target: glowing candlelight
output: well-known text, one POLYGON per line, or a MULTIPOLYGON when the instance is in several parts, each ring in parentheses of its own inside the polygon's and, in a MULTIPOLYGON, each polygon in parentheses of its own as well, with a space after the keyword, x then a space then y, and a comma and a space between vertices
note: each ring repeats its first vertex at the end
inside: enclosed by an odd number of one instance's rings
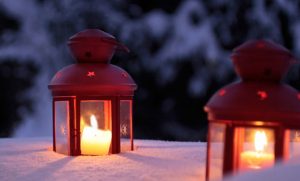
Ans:
POLYGON ((98 129, 98 123, 96 118, 93 114, 92 116, 91 114, 90 121, 91 126, 86 126, 84 127, 81 139, 81 154, 86 155, 107 155, 109 152, 111 141, 111 139, 112 135, 110 130, 104 130, 98 129))
POLYGON ((272 166, 274 162, 274 154, 272 153, 267 153, 265 150, 268 144, 268 142, 266 134, 264 131, 257 131, 255 132, 254 143, 254 151, 246 151, 241 153, 241 168, 260 169, 260 168, 272 166))
POLYGON ((267 139, 266 135, 264 131, 256 131, 255 136, 254 142, 255 150, 258 152, 262 152, 264 151, 266 146, 267 146, 267 139))

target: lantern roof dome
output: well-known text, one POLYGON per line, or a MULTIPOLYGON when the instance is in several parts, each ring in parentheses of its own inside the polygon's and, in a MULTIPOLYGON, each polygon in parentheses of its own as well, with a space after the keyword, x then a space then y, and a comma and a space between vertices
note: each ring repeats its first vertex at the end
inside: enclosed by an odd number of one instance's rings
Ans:
POLYGON ((273 121, 280 121, 296 123, 300 124, 300 96, 298 91, 287 85, 281 84, 268 84, 253 82, 237 82, 226 86, 213 95, 205 107, 205 111, 208 112, 210 120, 228 120, 273 121))
POLYGON ((68 45, 72 55, 74 58, 78 63, 109 63, 113 55, 116 50, 121 50, 129 53, 129 49, 125 46, 117 41, 115 37, 101 30, 97 29, 87 29, 85 30, 80 32, 76 34, 69 38, 68 45))
POLYGON ((254 54, 258 55, 271 57, 275 55, 273 54, 280 55, 287 55, 292 56, 292 55, 289 50, 282 46, 278 44, 277 44, 270 40, 266 40, 262 39, 263 40, 250 40, 241 45, 237 47, 233 50, 233 54, 240 54, 249 55, 254 54))
POLYGON ((262 40, 256 40, 247 42, 235 49, 231 57, 235 66, 236 73, 241 76, 241 80, 224 87, 214 94, 207 103, 204 109, 208 114, 209 120, 262 121, 266 122, 273 121, 282 122, 300 125, 300 95, 297 90, 281 82, 281 79, 288 70, 289 66, 293 63, 295 59, 287 49, 270 41, 262 40))
POLYGON ((251 80, 252 81, 259 81, 276 82, 281 81, 287 72, 291 64, 295 63, 295 59, 293 56, 287 49, 269 40, 251 40, 234 49, 231 57, 236 71, 239 76, 245 81, 251 80))
POLYGON ((48 87, 51 89, 53 94, 74 95, 85 93, 99 95, 125 95, 123 94, 129 95, 133 94, 133 91, 136 90, 137 86, 134 81, 131 77, 126 71, 119 67, 114 65, 108 64, 72 64, 58 71, 52 79, 48 87))
POLYGON ((69 43, 73 42, 74 41, 92 41, 94 42, 96 40, 102 42, 100 41, 110 40, 115 41, 116 38, 112 35, 101 30, 97 29, 88 29, 81 31, 77 33, 69 38, 69 43))

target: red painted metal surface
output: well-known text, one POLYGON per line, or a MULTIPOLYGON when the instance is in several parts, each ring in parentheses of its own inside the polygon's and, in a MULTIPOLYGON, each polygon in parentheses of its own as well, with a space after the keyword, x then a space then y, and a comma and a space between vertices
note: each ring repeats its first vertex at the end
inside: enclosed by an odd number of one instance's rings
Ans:
POLYGON ((80 63, 109 63, 116 49, 117 50, 121 50, 129 53, 129 49, 125 46, 118 42, 117 41, 114 36, 111 35, 107 33, 97 29, 87 29, 76 34, 70 38, 68 44, 71 52, 75 60, 80 63))
MULTIPOLYGON (((268 128, 274 131, 275 135, 275 140, 274 153, 276 162, 286 157, 284 149, 288 143, 284 137, 286 131, 290 129, 300 129, 300 103, 298 91, 282 82, 282 81, 290 66, 295 63, 295 59, 287 49, 270 41, 262 40, 257 40, 253 41, 249 41, 234 49, 233 53, 231 57, 236 71, 242 80, 233 83, 222 88, 212 96, 204 108, 208 115, 209 123, 220 123, 226 126, 224 147, 224 152, 223 175, 234 173, 238 171, 238 166, 237 162, 239 146, 240 144, 238 140, 244 140, 237 138, 238 134, 235 133, 237 128, 268 128)), ((207 160, 207 168, 206 177, 209 181, 209 170, 210 157, 207 160)), ((209 148, 207 154, 209 155, 213 148, 209 148)), ((208 137, 208 146, 211 140, 208 137)))
POLYGON ((219 94, 215 94, 209 101, 205 107, 205 111, 208 112, 208 116, 209 120, 257 120, 266 122, 273 121, 279 121, 285 124, 299 124, 300 116, 300 102, 297 98, 298 91, 287 85, 281 84, 276 84, 260 82, 242 82, 244 81, 231 84, 221 89, 226 90, 226 94, 222 96, 219 94))
MULTIPOLYGON (((110 64, 111 59, 116 50, 119 50, 129 52, 128 48, 121 44, 111 35, 100 30, 94 29, 88 29, 76 34, 70 38, 68 44, 73 57, 76 61, 76 63, 66 67, 57 72, 51 81, 48 86, 51 91, 54 101, 63 99, 69 101, 70 107, 69 113, 70 121, 70 126, 69 131, 70 135, 68 139, 70 147, 69 155, 80 155, 80 138, 81 134, 80 129, 80 100, 111 100, 112 134, 112 139, 110 151, 112 153, 120 153, 120 124, 119 120, 120 110, 120 105, 119 107, 121 97, 132 99, 137 86, 134 81, 128 73, 120 67, 110 64)), ((53 130, 53 146, 55 151, 55 130, 53 130)), ((53 125, 55 123, 55 117, 53 116, 53 125)), ((53 115, 55 114, 55 109, 53 109, 53 115)), ((54 125, 52 129, 56 129, 54 125)))
POLYGON ((243 81, 261 81, 276 82, 281 81, 284 76, 287 72, 289 68, 295 61, 295 60, 291 53, 285 48, 280 45, 274 43, 274 42, 266 40, 253 40, 245 43, 233 50, 231 57, 236 71, 243 81))
POLYGON ((133 93, 137 86, 134 81, 128 73, 124 70, 114 65, 101 63, 79 63, 77 64, 73 64, 66 67, 61 70, 54 76, 49 85, 53 95, 56 96, 61 96, 74 94, 75 95, 87 95, 85 94, 94 95, 113 95, 124 94, 129 96, 133 95, 133 93), (55 76, 59 74, 61 76, 55 76))

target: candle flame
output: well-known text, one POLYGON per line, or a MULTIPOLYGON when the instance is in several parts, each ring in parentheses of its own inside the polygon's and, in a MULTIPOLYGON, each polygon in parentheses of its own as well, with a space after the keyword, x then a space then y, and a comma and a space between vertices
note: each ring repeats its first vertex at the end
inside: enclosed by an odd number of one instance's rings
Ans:
POLYGON ((91 115, 90 120, 91 127, 95 129, 98 129, 98 125, 97 120, 95 116, 96 115, 91 115))
POLYGON ((254 142, 255 150, 258 152, 263 152, 265 148, 266 145, 267 147, 267 137, 265 132, 263 131, 256 131, 255 136, 254 142))

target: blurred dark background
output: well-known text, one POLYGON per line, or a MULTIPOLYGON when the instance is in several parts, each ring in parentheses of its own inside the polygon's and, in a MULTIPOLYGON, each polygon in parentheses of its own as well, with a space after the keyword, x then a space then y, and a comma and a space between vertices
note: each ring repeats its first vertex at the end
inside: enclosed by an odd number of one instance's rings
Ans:
MULTIPOLYGON (((78 32, 87 28, 98 28, 112 34, 120 41, 128 46, 132 53, 127 54, 116 54, 111 62, 120 66, 129 72, 135 80, 139 87, 136 93, 134 106, 134 129, 136 138, 151 139, 182 140, 205 140, 207 121, 203 107, 213 93, 223 86, 237 79, 229 57, 233 48, 248 40, 261 38, 270 39, 283 45, 294 53, 297 58, 300 54, 300 2, 296 0, 264 0, 242 1, 210 0, 154 0, 150 1, 128 0, 81 0, 25 0, 1 0, 0 5, 0 78, 1 84, 0 95, 1 99, 0 104, 0 137, 21 136, 51 136, 51 98, 47 86, 54 73, 63 67, 74 62, 71 57, 67 48, 66 43, 69 37, 78 32)), ((297 89, 300 88, 299 65, 295 65, 290 71, 285 81, 297 89)))

